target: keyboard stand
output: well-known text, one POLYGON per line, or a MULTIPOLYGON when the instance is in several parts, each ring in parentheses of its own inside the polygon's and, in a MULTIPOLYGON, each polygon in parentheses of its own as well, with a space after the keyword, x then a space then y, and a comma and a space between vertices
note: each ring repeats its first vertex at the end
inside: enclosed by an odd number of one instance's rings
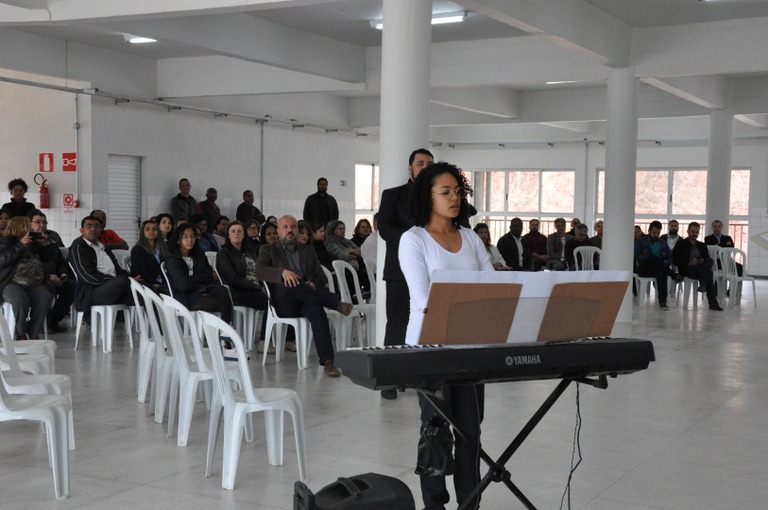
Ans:
MULTIPOLYGON (((607 377, 600 375, 598 379, 583 378, 563 379, 514 438, 498 459, 495 461, 480 447, 480 457, 489 467, 489 471, 482 479, 464 504, 460 505, 458 510, 469 510, 469 505, 474 501, 476 496, 481 493, 493 482, 503 482, 509 489, 523 504, 528 510, 537 510, 533 504, 512 481, 510 472, 506 469, 505 465, 573 381, 579 382, 603 389, 608 388, 607 377)), ((454 429, 464 440, 479 443, 479 438, 470 436, 466 431, 456 425, 452 415, 441 408, 438 403, 441 398, 433 393, 425 391, 420 391, 438 412, 449 422, 454 429)))

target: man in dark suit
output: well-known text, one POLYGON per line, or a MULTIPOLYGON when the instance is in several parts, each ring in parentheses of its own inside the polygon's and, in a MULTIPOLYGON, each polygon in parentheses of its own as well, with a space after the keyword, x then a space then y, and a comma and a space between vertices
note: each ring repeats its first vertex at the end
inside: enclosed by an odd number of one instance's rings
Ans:
MULTIPOLYGON (((406 331, 409 320, 409 310, 410 300, 408 288, 398 260, 399 241, 402 234, 415 225, 408 213, 408 198, 415 178, 422 169, 433 162, 433 155, 426 149, 420 148, 411 153, 408 166, 409 180, 406 184, 383 191, 379 211, 378 224, 379 234, 386 243, 386 256, 383 275, 386 285, 386 304, 387 318, 384 345, 404 345, 406 331)), ((382 397, 394 400, 397 396, 396 390, 381 390, 382 397)))
POLYGON ((705 287, 710 310, 723 311, 717 300, 712 270, 712 261, 705 243, 697 241, 700 230, 700 224, 692 221, 688 226, 688 237, 676 243, 673 253, 673 261, 678 269, 678 273, 686 277, 699 280, 699 288, 705 287))
POLYGON ((510 221, 510 228, 509 232, 500 237, 497 243, 497 248, 504 259, 507 266, 517 271, 524 270, 528 270, 530 266, 530 251, 528 248, 526 240, 522 237, 523 223, 521 219, 516 217, 510 221))
MULTIPOLYGON (((722 234, 723 224, 720 220, 716 220, 711 223, 712 230, 712 234, 706 236, 704 241, 707 246, 718 246, 724 248, 735 248, 734 240, 730 236, 722 234)), ((737 262, 736 267, 738 276, 742 276, 743 272, 743 265, 738 263, 737 262)), ((720 262, 718 259, 717 263, 720 268, 720 262)))
POLYGON ((278 232, 279 240, 261 247, 256 265, 256 275, 258 279, 272 284, 274 305, 279 317, 306 317, 310 322, 320 363, 324 368, 325 375, 339 378, 340 372, 334 365, 334 352, 328 320, 324 308, 336 310, 348 317, 353 308, 352 304, 341 302, 339 297, 326 289, 327 281, 314 249, 309 246, 298 243, 298 227, 296 217, 284 216, 278 220, 278 232))

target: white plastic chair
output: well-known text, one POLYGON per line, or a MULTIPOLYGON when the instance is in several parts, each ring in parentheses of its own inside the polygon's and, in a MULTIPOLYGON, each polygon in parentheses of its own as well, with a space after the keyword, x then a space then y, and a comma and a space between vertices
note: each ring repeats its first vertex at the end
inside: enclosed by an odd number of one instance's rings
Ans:
MULTIPOLYGON (((650 298, 650 292, 651 288, 655 288, 656 282, 656 277, 641 277, 637 274, 633 274, 635 285, 637 292, 638 304, 642 307, 645 303, 646 298, 650 298)), ((658 292, 658 289, 655 290, 658 292)))
POLYGON ((116 249, 111 251, 121 269, 126 271, 130 271, 130 266, 126 266, 126 261, 130 256, 130 251, 123 249, 116 249))
POLYGON ((219 252, 211 251, 207 251, 206 250, 205 255, 212 270, 216 272, 216 261, 218 253, 219 252))
POLYGON ((68 414, 72 408, 66 397, 55 395, 9 395, 5 388, 4 376, 0 374, 3 384, 0 384, 0 421, 27 420, 40 421, 45 424, 49 457, 49 461, 53 472, 54 494, 57 499, 65 499, 69 497, 69 461, 68 438, 68 414))
POLYGON ((67 376, 53 373, 36 375, 25 374, 20 367, 15 353, 13 337, 4 318, 0 315, 0 344, 4 347, 8 361, 9 369, 2 373, 6 391, 10 394, 47 395, 56 395, 66 397, 69 403, 68 422, 68 435, 69 449, 75 449, 74 424, 72 406, 72 386, 71 379, 67 376))
POLYGON ((577 271, 586 270, 595 270, 595 262, 600 259, 602 253, 601 249, 593 246, 580 246, 574 249, 574 258, 577 271))
POLYGON ((375 259, 367 258, 363 260, 364 262, 370 286, 370 299, 367 301, 370 303, 376 303, 376 277, 375 270, 376 264, 375 259))
MULTIPOLYGON (((173 369, 171 381, 168 426, 168 435, 171 436, 178 405, 178 423, 177 442, 178 446, 186 446, 188 439, 192 418, 197 390, 200 383, 207 384, 207 390, 204 385, 204 392, 210 397, 211 383, 214 375, 204 354, 202 341, 198 333, 192 313, 178 301, 168 296, 162 296, 164 305, 165 323, 168 327, 167 335, 173 346, 173 369), (178 318, 190 324, 190 347, 182 334, 178 318)), ((242 388, 243 384, 238 367, 232 363, 226 363, 229 378, 242 388)), ((210 398, 206 402, 210 408, 210 398)), ((252 433, 248 436, 252 438, 252 433)))
POLYGON ((147 287, 143 287, 143 292, 148 321, 155 346, 154 364, 155 380, 150 408, 154 413, 154 422, 162 423, 170 392, 173 369, 173 347, 167 333, 169 329, 165 323, 164 304, 161 298, 153 291, 147 287))
POLYGON ((713 280, 717 287, 717 295, 718 299, 723 299, 726 294, 726 282, 725 275, 720 258, 720 247, 716 245, 707 245, 709 256, 712 261, 712 266, 713 280))
MULTIPOLYGON (((225 284, 222 279, 220 274, 216 270, 216 266, 212 266, 218 278, 220 284, 227 288, 230 298, 230 300, 233 304, 233 324, 238 331, 245 342, 246 350, 250 352, 253 346, 256 330, 256 326, 259 321, 260 315, 263 311, 248 307, 234 304, 234 299, 229 285, 225 284)), ((216 254, 216 252, 205 252, 212 253, 216 254)))
MULTIPOLYGON (((90 325, 91 331, 91 342, 93 347, 97 347, 100 339, 102 342, 103 353, 107 353, 112 351, 114 335, 114 328, 116 320, 117 312, 123 311, 124 316, 125 328, 131 350, 133 347, 133 339, 131 322, 130 317, 130 306, 122 304, 115 304, 111 305, 94 305, 90 306, 91 321, 90 325)), ((75 341, 75 351, 78 347, 80 334, 84 316, 84 311, 77 311, 75 341)), ((71 269, 77 281, 77 274, 70 264, 71 269)))
POLYGON ((311 328, 308 319, 301 317, 280 317, 277 313, 272 302, 271 293, 268 284, 262 283, 269 301, 267 315, 267 319, 265 335, 265 343, 262 361, 262 365, 266 365, 266 362, 270 344, 275 345, 275 354, 277 362, 281 361, 285 346, 285 333, 284 326, 294 326, 297 350, 297 363, 300 370, 308 367, 308 360, 311 336, 311 328))
POLYGON ((264 418, 269 465, 283 465, 284 437, 284 413, 288 412, 292 416, 299 470, 299 479, 304 483, 308 482, 308 474, 304 428, 303 408, 298 394, 291 389, 277 388, 253 388, 249 382, 251 378, 243 344, 236 331, 220 319, 208 313, 202 312, 205 336, 211 353, 215 377, 213 401, 211 407, 205 477, 211 477, 220 421, 223 413, 224 423, 224 445, 222 479, 222 488, 232 490, 234 486, 238 463, 243 430, 247 422, 246 416, 255 412, 264 412, 264 418), (241 379, 247 383, 240 391, 234 391, 230 385, 219 339, 221 335, 231 338, 238 355, 241 379))
POLYGON ((139 331, 139 355, 137 373, 137 394, 138 402, 145 402, 150 380, 155 384, 155 372, 153 368, 153 362, 155 354, 155 348, 154 341, 150 338, 148 320, 146 313, 146 307, 144 301, 144 295, 143 286, 133 278, 130 278, 131 290, 135 304, 136 316, 136 320, 139 331))
POLYGON ((723 272, 723 277, 728 283, 730 288, 728 302, 730 306, 735 306, 741 302, 742 287, 744 282, 750 282, 753 290, 753 299, 755 308, 757 307, 756 300, 756 291, 754 278, 748 275, 746 265, 746 254, 741 250, 737 248, 721 248, 719 252, 721 265, 723 272), (737 272, 737 261, 742 264, 742 274, 740 277, 737 272))
POLYGON ((352 265, 345 261, 335 260, 332 263, 336 273, 342 302, 355 303, 352 310, 365 317, 366 327, 366 341, 363 343, 361 330, 359 335, 361 347, 375 344, 375 323, 376 305, 372 303, 366 303, 363 299, 363 295, 356 271, 352 265), (345 273, 350 273, 352 277, 354 286, 355 294, 352 295, 348 286, 345 273))
MULTIPOLYGON (((360 321, 359 314, 345 316, 336 310, 324 309, 329 320, 330 325, 335 338, 337 351, 345 350, 351 339, 353 325, 355 320, 360 321)), ((333 273, 324 266, 321 266, 328 282, 328 290, 333 293, 336 293, 335 283, 334 282, 333 273)))
POLYGON ((677 282, 678 290, 676 294, 676 304, 679 304, 680 295, 683 294, 683 308, 687 308, 692 294, 693 298, 693 309, 697 308, 699 295, 698 291, 699 283, 697 279, 687 277, 681 282, 677 282), (679 286, 682 286, 682 291, 679 290, 679 286))
MULTIPOLYGON (((13 340, 16 354, 42 354, 51 357, 51 373, 55 373, 55 356, 57 348, 57 344, 54 340, 13 340)), ((3 314, 12 337, 15 337, 15 319, 11 305, 3 301, 2 308, 3 314)), ((0 347, 0 352, 6 354, 4 350, 0 347)))

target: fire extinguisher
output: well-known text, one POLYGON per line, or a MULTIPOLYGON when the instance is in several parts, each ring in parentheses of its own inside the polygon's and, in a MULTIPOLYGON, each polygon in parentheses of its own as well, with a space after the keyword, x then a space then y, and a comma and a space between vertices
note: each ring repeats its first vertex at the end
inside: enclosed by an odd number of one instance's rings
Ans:
POLYGON ((37 173, 34 178, 34 182, 38 185, 39 197, 39 209, 48 209, 50 204, 49 199, 49 188, 47 184, 47 180, 41 175, 43 174, 37 173), (39 177, 43 182, 37 182, 39 177))

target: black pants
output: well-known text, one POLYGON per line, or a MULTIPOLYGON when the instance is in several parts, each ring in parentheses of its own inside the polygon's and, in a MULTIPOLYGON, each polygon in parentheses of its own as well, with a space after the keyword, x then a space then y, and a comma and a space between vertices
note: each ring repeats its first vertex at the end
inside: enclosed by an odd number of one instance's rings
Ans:
POLYGON ((706 259, 704 263, 687 267, 685 275, 686 277, 698 280, 700 285, 705 285, 707 297, 709 304, 717 304, 716 289, 714 282, 712 268, 712 261, 706 259))
POLYGON ((48 314, 48 323, 54 325, 58 324, 66 315, 69 311, 74 299, 75 290, 77 286, 76 282, 72 280, 64 280, 61 286, 56 286, 49 282, 46 284, 49 290, 57 299, 48 314))
POLYGON ((386 280, 386 308, 387 318, 384 343, 386 345, 403 345, 405 342, 406 332, 409 320, 410 308, 410 298, 407 283, 403 280, 386 280))
POLYGON ((219 313, 224 322, 231 324, 232 318, 232 303, 227 288, 222 285, 215 285, 207 288, 204 293, 195 293, 190 296, 190 303, 189 310, 194 311, 205 311, 213 313, 219 313))
POLYGON ((324 289, 316 289, 303 282, 291 288, 281 283, 276 289, 275 296, 275 307, 279 317, 303 317, 309 319, 320 364, 324 365, 326 361, 334 361, 334 351, 332 343, 329 323, 324 308, 334 309, 338 307, 340 300, 338 296, 324 289))
POLYGON ((668 294, 667 277, 675 278, 677 276, 675 272, 670 269, 668 265, 663 262, 660 258, 652 257, 648 260, 638 266, 637 274, 642 277, 652 277, 656 278, 658 300, 660 304, 666 304, 668 294))
POLYGON ((264 340, 264 334, 266 327, 266 323, 267 315, 266 311, 268 307, 268 299, 264 291, 254 289, 233 289, 234 305, 243 306, 254 309, 264 311, 261 328, 261 334, 259 340, 264 340))
MULTIPOLYGON (((466 442, 460 435, 454 433, 454 450, 455 466, 453 480, 458 505, 463 504, 480 481, 480 470, 479 443, 481 424, 484 413, 484 385, 451 385, 448 397, 440 402, 441 408, 450 413, 457 424, 477 441, 466 442)), ((450 499, 446 486, 445 476, 427 476, 421 475, 420 480, 424 510, 444 510, 450 499)), ((437 412, 429 401, 419 392, 419 404, 421 408, 422 431, 430 420, 437 412)), ((479 504, 479 497, 470 504, 469 508, 476 508, 479 504)))
POLYGON ((112 278, 104 280, 100 285, 94 286, 91 295, 91 300, 90 305, 94 306, 119 304, 134 305, 132 294, 130 288, 129 276, 122 274, 112 278))

